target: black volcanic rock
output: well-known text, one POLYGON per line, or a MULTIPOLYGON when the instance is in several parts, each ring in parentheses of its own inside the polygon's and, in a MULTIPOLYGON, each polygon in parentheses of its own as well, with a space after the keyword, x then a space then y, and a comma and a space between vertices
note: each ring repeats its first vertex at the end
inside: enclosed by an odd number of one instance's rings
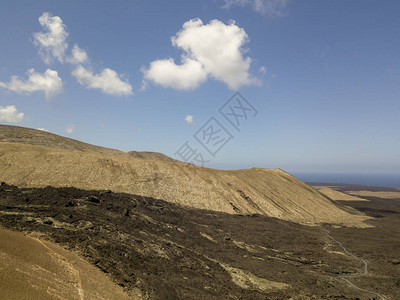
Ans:
MULTIPOLYGON (((80 190, 75 188, 20 188, 2 183, 0 190, 0 227, 26 232, 40 232, 46 238, 67 248, 76 250, 87 260, 112 277, 117 284, 132 292, 139 289, 146 299, 290 299, 339 299, 369 299, 370 294, 362 293, 342 280, 340 276, 359 273, 362 268, 360 261, 348 256, 335 253, 343 251, 338 244, 330 243, 324 231, 328 232, 354 253, 368 260, 371 270, 369 276, 357 278, 357 283, 364 288, 395 297, 400 293, 398 282, 398 259, 394 257, 400 236, 399 215, 385 211, 400 211, 400 204, 390 203, 390 210, 381 205, 383 218, 372 221, 377 227, 364 229, 355 228, 309 227, 260 215, 233 215, 204 210, 187 208, 153 198, 112 192, 80 190), (270 282, 284 283, 290 286, 282 289, 269 287, 270 282)), ((358 209, 374 208, 374 201, 353 204, 365 206, 358 209)))

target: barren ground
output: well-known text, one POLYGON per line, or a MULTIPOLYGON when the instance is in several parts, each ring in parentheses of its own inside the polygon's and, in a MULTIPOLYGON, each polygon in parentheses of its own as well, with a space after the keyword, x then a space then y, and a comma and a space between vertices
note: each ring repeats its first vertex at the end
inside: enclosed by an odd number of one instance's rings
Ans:
POLYGON ((369 228, 341 227, 335 225, 307 226, 260 215, 233 215, 204 210, 187 208, 152 198, 104 191, 89 191, 72 188, 19 188, 3 184, 0 189, 0 225, 6 228, 27 233, 40 233, 42 238, 79 253, 84 258, 112 279, 127 292, 133 293, 147 299, 372 299, 396 299, 400 292, 400 282, 399 277, 400 205, 398 200, 371 198, 367 201, 349 201, 345 203, 376 218, 367 222, 374 226, 369 228))
POLYGON ((105 274, 72 251, 68 251, 57 245, 40 239, 40 235, 36 234, 27 235, 17 232, 1 229, 0 230, 0 298, 5 299, 112 299, 134 299, 133 295, 129 296, 105 274))

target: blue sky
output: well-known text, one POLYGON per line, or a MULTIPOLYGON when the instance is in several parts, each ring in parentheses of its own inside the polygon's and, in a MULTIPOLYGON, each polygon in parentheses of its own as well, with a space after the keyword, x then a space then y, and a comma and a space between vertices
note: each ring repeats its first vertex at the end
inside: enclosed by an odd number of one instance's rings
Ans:
POLYGON ((45 129, 51 132, 95 144, 127 151, 134 150, 157 151, 172 156, 187 141, 210 161, 206 166, 227 169, 255 167, 281 168, 290 172, 400 173, 400 36, 399 25, 400 5, 398 1, 289 1, 279 0, 137 1, 5 1, 0 4, 0 123, 45 129), (216 117, 234 137, 213 157, 192 137, 212 115, 216 117), (257 116, 244 121, 239 133, 218 113, 219 109, 237 90, 258 110, 257 116))

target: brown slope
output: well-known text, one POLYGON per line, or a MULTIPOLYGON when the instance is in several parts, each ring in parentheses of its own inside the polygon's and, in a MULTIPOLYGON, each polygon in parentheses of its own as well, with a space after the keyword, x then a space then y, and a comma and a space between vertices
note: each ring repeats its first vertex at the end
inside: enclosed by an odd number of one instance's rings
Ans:
POLYGON ((138 158, 149 159, 165 161, 172 162, 176 162, 178 161, 162 153, 155 152, 141 151, 130 151, 126 153, 128 154, 127 155, 138 158))
POLYGON ((0 125, 0 142, 18 143, 55 148, 70 150, 75 150, 108 154, 123 154, 124 152, 117 150, 112 149, 93 145, 79 141, 40 130, 15 126, 5 125, 0 125))
POLYGON ((121 288, 102 272, 80 257, 75 253, 64 249, 52 243, 40 239, 34 236, 28 236, 21 233, 11 231, 0 228, 0 299, 7 299, 123 299, 140 299, 134 295, 128 296, 121 288))
POLYGON ((67 188, 20 189, 3 183, 0 187, 0 225, 10 229, 40 232, 48 240, 77 251, 127 289, 140 290, 146 299, 300 299, 368 299, 375 296, 350 286, 346 279, 360 287, 385 295, 390 299, 396 299, 400 292, 400 286, 396 285, 398 278, 398 241, 400 237, 400 220, 394 212, 399 211, 400 205, 392 205, 397 201, 378 201, 350 202, 350 204, 374 214, 381 210, 381 218, 372 221, 377 227, 368 229, 348 228, 333 228, 329 226, 306 226, 262 216, 241 216, 181 207, 165 201, 127 194, 118 194, 99 191, 90 191, 67 188), (348 278, 364 272, 359 258, 368 259, 370 273, 365 277, 348 278))
POLYGON ((303 223, 318 223, 323 222, 362 226, 365 216, 352 215, 336 206, 333 202, 308 185, 281 170, 257 169, 226 171, 203 168, 183 163, 141 159, 124 155, 112 155, 12 143, 0 143, 0 180, 21 186, 72 186, 88 189, 108 189, 118 192, 125 192, 153 197, 187 206, 231 213, 250 214, 255 213, 303 223))
POLYGON ((107 148, 86 143, 40 130, 15 126, 0 124, 0 142, 5 142, 27 144, 69 150, 76 150, 88 152, 92 152, 106 154, 120 154, 118 155, 126 154, 130 156, 140 158, 175 162, 176 160, 162 153, 143 151, 130 151, 126 153, 118 150, 107 148))

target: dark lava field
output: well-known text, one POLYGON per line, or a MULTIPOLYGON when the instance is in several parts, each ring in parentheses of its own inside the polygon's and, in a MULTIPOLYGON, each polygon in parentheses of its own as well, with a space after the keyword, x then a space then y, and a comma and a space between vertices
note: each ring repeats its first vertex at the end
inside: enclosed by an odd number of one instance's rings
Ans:
POLYGON ((346 228, 325 224, 318 226, 307 226, 258 215, 233 215, 183 207, 160 200, 140 196, 102 191, 91 191, 72 188, 20 188, 2 183, 0 189, 0 227, 26 233, 40 233, 42 238, 74 251, 108 275, 128 293, 147 299, 400 299, 400 201, 393 199, 371 199, 367 201, 349 201, 343 203, 376 218, 368 222, 375 227, 368 228, 346 228))

